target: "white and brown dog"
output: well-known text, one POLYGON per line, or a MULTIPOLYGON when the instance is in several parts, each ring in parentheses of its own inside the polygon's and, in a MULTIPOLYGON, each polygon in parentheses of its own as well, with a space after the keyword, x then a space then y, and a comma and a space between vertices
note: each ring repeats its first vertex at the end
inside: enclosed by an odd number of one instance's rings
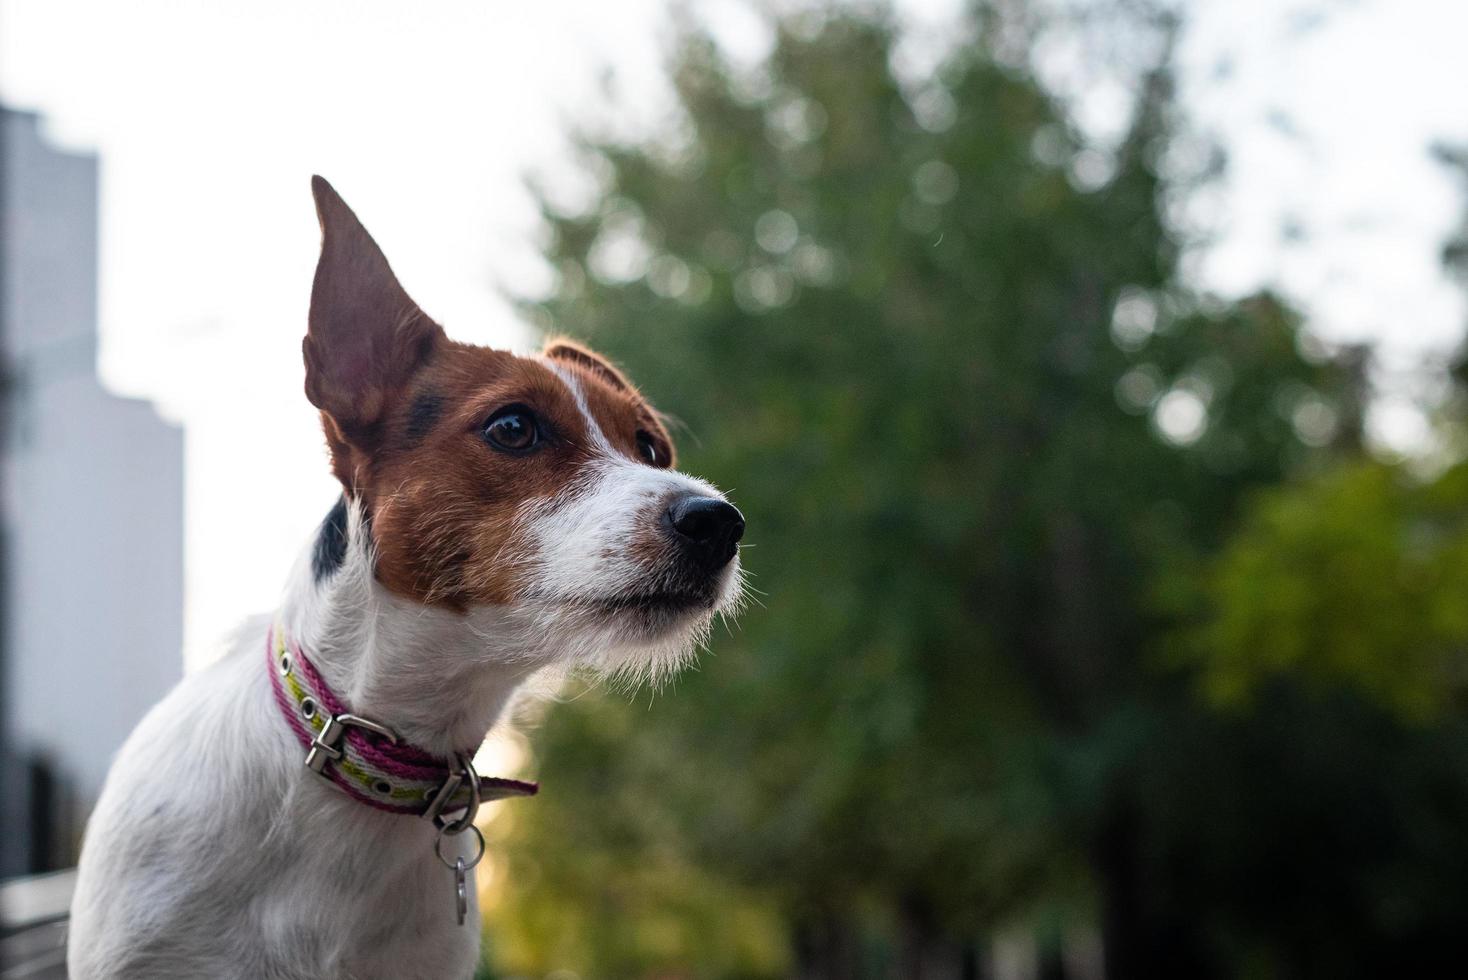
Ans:
POLYGON ((74 980, 201 978, 465 978, 473 972, 479 943, 471 874, 484 845, 471 821, 480 799, 533 792, 533 785, 475 775, 471 756, 528 677, 570 664, 653 677, 679 667, 707 634, 711 618, 739 600, 741 516, 711 485, 673 471, 674 449, 658 414, 616 368, 583 347, 556 341, 532 358, 453 342, 404 292, 375 242, 328 183, 312 183, 323 236, 304 345, 307 396, 319 411, 343 496, 295 567, 278 612, 248 623, 221 662, 186 679, 142 721, 117 758, 86 833, 68 943, 74 980))

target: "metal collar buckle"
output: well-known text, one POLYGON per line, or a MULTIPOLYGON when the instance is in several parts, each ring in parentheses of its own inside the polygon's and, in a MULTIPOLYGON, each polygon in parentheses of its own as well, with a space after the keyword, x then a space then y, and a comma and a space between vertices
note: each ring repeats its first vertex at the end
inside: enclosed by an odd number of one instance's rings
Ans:
POLYGON ((461 833, 472 825, 481 802, 480 780, 469 756, 463 753, 455 753, 455 760, 459 768, 457 772, 452 772, 434 794, 422 816, 440 829, 441 834, 450 836, 461 833), (467 785, 470 795, 468 803, 457 818, 451 820, 445 812, 456 794, 467 785))
POLYGON ((304 761, 307 768, 325 778, 324 767, 328 761, 337 762, 343 758, 341 743, 349 727, 359 728, 380 735, 394 744, 398 744, 398 737, 392 730, 380 724, 350 713, 342 713, 327 716, 325 723, 311 744, 304 761))

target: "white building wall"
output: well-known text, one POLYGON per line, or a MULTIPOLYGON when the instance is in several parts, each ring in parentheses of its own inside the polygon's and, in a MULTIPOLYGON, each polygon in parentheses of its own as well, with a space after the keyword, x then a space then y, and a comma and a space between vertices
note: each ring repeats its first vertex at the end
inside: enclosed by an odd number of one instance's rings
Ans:
MULTIPOLYGON (((75 828, 98 793, 112 755, 142 714, 181 676, 183 560, 183 435, 179 427, 163 422, 146 402, 115 397, 96 379, 97 165, 94 157, 57 152, 43 141, 33 115, 4 111, 3 167, 0 174, 0 332, 9 382, 0 396, 5 407, 3 461, 3 638, 5 747, 11 758, 44 758, 76 799, 75 828)), ((15 868, 16 855, 2 854, 7 871, 15 868)), ((24 845, 16 839, 3 847, 11 852, 24 845)), ((16 819, 15 799, 5 809, 16 819)))

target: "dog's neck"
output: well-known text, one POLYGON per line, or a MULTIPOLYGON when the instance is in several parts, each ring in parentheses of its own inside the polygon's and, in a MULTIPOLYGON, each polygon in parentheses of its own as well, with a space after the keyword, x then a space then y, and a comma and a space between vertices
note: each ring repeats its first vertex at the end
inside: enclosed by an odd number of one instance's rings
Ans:
POLYGON ((337 696, 352 712, 392 728, 402 740, 446 759, 456 752, 473 752, 505 711, 517 688, 536 670, 521 639, 524 629, 493 609, 458 612, 430 607, 391 593, 375 580, 369 530, 363 519, 360 505, 336 509, 297 563, 278 614, 278 622, 305 651, 337 696), (331 523, 345 520, 345 541, 336 539, 331 523))

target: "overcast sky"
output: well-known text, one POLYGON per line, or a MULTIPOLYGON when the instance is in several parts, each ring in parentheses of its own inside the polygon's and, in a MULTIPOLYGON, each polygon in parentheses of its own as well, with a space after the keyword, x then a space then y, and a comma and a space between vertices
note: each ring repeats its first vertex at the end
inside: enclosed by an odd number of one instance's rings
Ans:
MULTIPOLYGON (((101 369, 105 383, 120 393, 148 398, 187 427, 188 473, 186 634, 193 663, 244 614, 273 606, 290 563, 338 493, 327 471, 313 412, 304 400, 299 348, 318 238, 306 178, 317 171, 332 180, 383 245, 409 292, 459 339, 523 347, 528 339, 499 295, 502 285, 526 291, 544 282, 524 175, 541 174, 572 187, 564 133, 595 106, 603 67, 615 67, 625 101, 651 122, 667 96, 659 79, 668 21, 665 0, 494 2, 490 0, 256 0, 232 4, 127 0, 0 0, 0 96, 11 106, 42 111, 54 141, 102 155, 101 369)), ((1467 4, 1448 0, 1375 0, 1293 3, 1276 0, 1199 0, 1182 50, 1186 106, 1200 127, 1219 136, 1230 156, 1229 178, 1198 207, 1222 236, 1195 269, 1199 284, 1233 296, 1266 285, 1280 286, 1312 315, 1312 327, 1332 340, 1381 340, 1393 365, 1451 345, 1465 322, 1462 298, 1442 278, 1436 255, 1463 202, 1427 149, 1436 140, 1468 141, 1467 4), (1307 233, 1292 245, 1286 224, 1307 233)), ((740 3, 694 2, 740 57, 756 57, 768 40, 740 3)), ((933 34, 959 9, 960 0, 901 0, 904 18, 933 34)), ((1376 421, 1389 438, 1412 439, 1412 413, 1389 402, 1376 421)), ((1108 102, 1100 92, 1084 110, 1097 127, 1108 125, 1108 102)))

